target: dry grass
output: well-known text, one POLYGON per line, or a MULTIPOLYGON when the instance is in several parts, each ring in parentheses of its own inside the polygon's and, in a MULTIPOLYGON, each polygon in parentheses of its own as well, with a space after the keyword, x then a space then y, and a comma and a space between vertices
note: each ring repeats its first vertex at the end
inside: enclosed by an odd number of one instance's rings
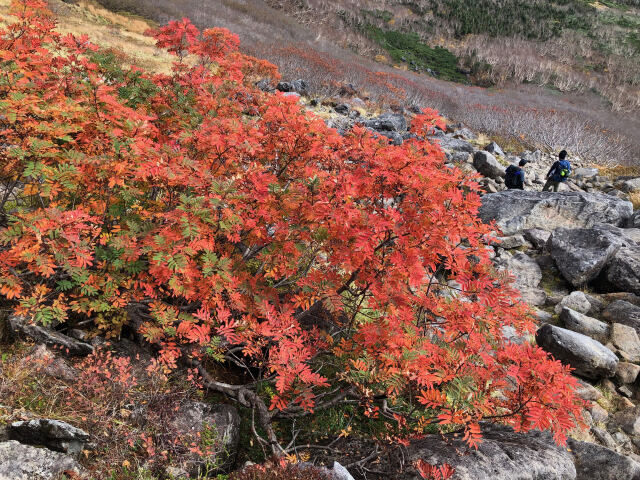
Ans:
MULTIPOLYGON (((161 73, 166 73, 170 71, 173 57, 165 52, 156 48, 154 40, 143 33, 154 25, 138 17, 113 13, 92 2, 83 0, 76 4, 65 3, 60 0, 50 0, 49 2, 58 22, 58 31, 63 34, 70 33, 78 35, 87 34, 90 40, 104 48, 109 48, 125 54, 128 62, 146 70, 161 73)), ((4 24, 11 19, 9 12, 11 0, 0 0, 0 25, 4 24)))
POLYGON ((640 177, 640 166, 636 165, 630 166, 619 165, 613 166, 608 166, 594 165, 597 169, 598 167, 600 175, 604 176, 612 180, 615 180, 623 176, 636 177, 640 177))

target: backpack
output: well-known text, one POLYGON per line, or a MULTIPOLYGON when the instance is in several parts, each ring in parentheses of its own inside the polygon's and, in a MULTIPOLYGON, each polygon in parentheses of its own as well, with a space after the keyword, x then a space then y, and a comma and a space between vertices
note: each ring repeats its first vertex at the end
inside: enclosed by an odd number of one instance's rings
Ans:
POLYGON ((505 184, 507 188, 518 188, 516 176, 520 169, 514 165, 510 165, 506 170, 505 175, 505 184))
POLYGON ((571 172, 571 167, 570 163, 566 160, 560 160, 559 163, 555 173, 556 175, 560 181, 564 181, 567 179, 571 172))

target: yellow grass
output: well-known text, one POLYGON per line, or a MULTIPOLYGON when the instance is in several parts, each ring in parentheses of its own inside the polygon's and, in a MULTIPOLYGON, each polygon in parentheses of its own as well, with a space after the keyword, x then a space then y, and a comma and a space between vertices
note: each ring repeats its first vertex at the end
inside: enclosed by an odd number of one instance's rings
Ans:
POLYGON ((605 166, 593 165, 599 170, 599 174, 608 178, 614 180, 622 176, 640 176, 640 166, 625 166, 621 165, 613 166, 605 166))
MULTIPOLYGON (((145 31, 154 25, 141 18, 111 12, 87 0, 82 0, 77 4, 68 4, 58 0, 50 0, 49 3, 58 23, 58 31, 64 34, 71 33, 78 35, 87 34, 90 40, 104 48, 108 48, 121 52, 130 63, 152 72, 165 73, 170 71, 174 57, 156 48, 153 39, 144 35, 145 31)), ((0 0, 0 26, 10 21, 9 9, 11 0, 0 0)))

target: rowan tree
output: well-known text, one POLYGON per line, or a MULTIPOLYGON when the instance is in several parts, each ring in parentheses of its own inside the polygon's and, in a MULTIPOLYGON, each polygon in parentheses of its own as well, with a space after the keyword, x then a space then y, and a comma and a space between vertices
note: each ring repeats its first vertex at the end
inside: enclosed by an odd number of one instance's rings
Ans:
POLYGON ((302 416, 348 402, 356 402, 367 415, 388 421, 387 438, 401 440, 430 431, 461 428, 470 446, 481 440, 479 421, 493 419, 524 431, 535 428, 552 431, 559 443, 576 423, 582 406, 568 369, 533 345, 506 343, 502 329, 508 325, 520 333, 533 331, 534 320, 507 278, 497 275, 485 247, 494 229, 477 218, 481 195, 476 178, 446 164, 441 150, 424 139, 426 132, 444 125, 435 111, 427 110, 411 119, 416 138, 396 147, 359 126, 342 136, 290 97, 262 92, 253 85, 258 78, 278 78, 275 66, 240 53, 238 37, 221 28, 200 31, 187 20, 173 21, 153 32, 159 46, 176 55, 172 75, 149 74, 132 67, 114 68, 87 38, 56 33, 54 21, 42 0, 15 0, 16 21, 0 31, 0 180, 13 197, 0 205, 8 226, 0 232, 0 294, 12 303, 15 313, 44 326, 78 326, 113 337, 125 330, 142 334, 167 368, 198 367, 206 389, 221 393, 255 411, 261 430, 253 429, 259 441, 279 455, 287 450, 272 425, 275 420, 302 416), (245 373, 232 382, 209 373, 212 362, 224 362, 245 373))

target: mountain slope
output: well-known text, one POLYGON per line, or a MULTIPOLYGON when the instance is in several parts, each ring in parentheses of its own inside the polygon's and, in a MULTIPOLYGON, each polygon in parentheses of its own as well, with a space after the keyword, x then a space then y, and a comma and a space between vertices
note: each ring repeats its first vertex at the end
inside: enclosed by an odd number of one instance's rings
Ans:
MULTIPOLYGON (((394 105, 429 107, 436 108, 451 119, 466 123, 474 129, 521 143, 525 146, 555 150, 565 148, 587 159, 611 163, 626 163, 640 161, 640 119, 636 111, 612 112, 612 103, 583 82, 579 88, 574 86, 575 72, 562 58, 566 44, 581 45, 562 37, 554 37, 543 43, 525 38, 497 37, 472 35, 456 40, 453 30, 450 37, 444 26, 435 28, 433 37, 421 36, 415 52, 445 63, 457 83, 443 81, 431 75, 410 71, 411 63, 395 62, 388 52, 357 28, 352 28, 345 19, 359 11, 368 11, 366 18, 387 37, 390 32, 397 32, 401 41, 416 33, 402 31, 416 15, 402 2, 337 1, 333 2, 280 2, 256 0, 185 0, 178 2, 163 0, 100 0, 101 5, 114 12, 128 12, 117 17, 130 23, 142 17, 162 24, 173 18, 191 17, 199 27, 223 26, 240 35, 244 51, 276 63, 285 78, 304 78, 310 86, 310 94, 321 100, 335 98, 344 84, 352 84, 360 97, 384 108, 394 105), (467 82, 450 62, 451 52, 462 59, 464 48, 489 52, 496 63, 505 62, 488 71, 476 68, 470 78, 476 82, 497 83, 492 88, 478 88, 460 82, 467 82), (539 77, 541 67, 552 82, 544 82, 539 77), (510 77, 523 78, 525 83, 514 82, 510 77), (514 74, 502 74, 501 67, 514 74), (393 18, 382 9, 389 8, 393 18), (448 50, 431 48, 440 45, 448 50)), ((75 15, 84 18, 79 23, 94 39, 111 46, 123 57, 137 57, 134 63, 146 62, 145 67, 155 64, 164 69, 170 62, 158 54, 141 34, 146 27, 125 27, 122 20, 107 19, 112 14, 90 2, 83 1, 74 6, 58 0, 50 0, 59 11, 63 29, 80 27, 64 25, 75 15), (98 18, 87 23, 87 15, 98 18)), ((627 102, 638 101, 639 95, 611 83, 611 92, 627 102)), ((632 15, 638 8, 597 7, 608 15, 614 10, 620 14, 632 15)), ((586 69, 582 77, 599 81, 605 78, 586 69)), ((639 68, 629 57, 628 69, 639 68)), ((462 70, 469 67, 461 61, 462 70)))

